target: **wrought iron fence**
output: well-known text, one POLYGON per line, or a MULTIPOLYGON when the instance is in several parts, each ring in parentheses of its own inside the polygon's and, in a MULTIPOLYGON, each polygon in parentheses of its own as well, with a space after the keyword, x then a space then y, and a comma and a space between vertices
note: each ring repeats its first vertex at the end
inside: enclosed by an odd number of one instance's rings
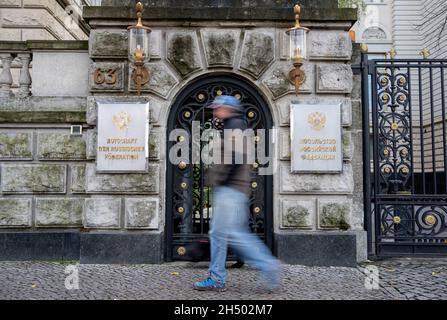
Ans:
POLYGON ((447 66, 447 60, 430 60, 426 59, 402 60, 393 59, 369 60, 365 53, 362 57, 363 77, 363 109, 364 145, 373 147, 364 149, 365 206, 365 222, 368 227, 368 249, 370 256, 447 254, 447 179, 446 170, 447 158, 445 70, 447 66))

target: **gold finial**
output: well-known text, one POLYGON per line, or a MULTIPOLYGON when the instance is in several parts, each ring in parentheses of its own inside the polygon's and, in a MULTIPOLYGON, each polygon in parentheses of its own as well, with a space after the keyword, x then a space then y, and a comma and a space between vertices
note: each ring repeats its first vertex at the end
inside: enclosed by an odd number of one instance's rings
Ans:
POLYGON ((294 7, 295 19, 296 19, 295 28, 299 28, 301 27, 300 25, 300 21, 301 9, 300 5, 296 4, 294 7))
POLYGON ((394 59, 397 54, 397 53, 394 47, 392 47, 389 53, 391 59, 394 59))
POLYGON ((368 48, 367 44, 363 42, 361 45, 361 52, 366 53, 368 53, 368 48))
POLYGON ((143 27, 142 18, 143 13, 144 9, 144 7, 141 1, 139 1, 136 5, 136 11, 138 20, 137 27, 143 27))
POLYGON ((429 57, 430 53, 429 49, 427 48, 423 48, 419 54, 423 56, 424 59, 427 59, 429 57))

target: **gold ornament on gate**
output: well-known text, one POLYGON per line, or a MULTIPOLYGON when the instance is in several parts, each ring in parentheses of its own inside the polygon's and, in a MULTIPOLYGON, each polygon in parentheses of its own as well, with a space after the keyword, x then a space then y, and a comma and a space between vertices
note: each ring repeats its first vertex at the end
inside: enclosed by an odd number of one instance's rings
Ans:
POLYGON ((113 123, 117 129, 118 130, 127 130, 132 120, 130 115, 125 111, 123 111, 113 115, 112 120, 113 123))
POLYGON ((315 131, 319 131, 323 129, 325 126, 327 119, 325 114, 318 112, 313 112, 315 113, 311 113, 308 117, 308 122, 313 130, 315 131))
POLYGON ((391 129, 393 130, 397 130, 399 127, 399 125, 395 122, 391 124, 391 129))
POLYGON ((180 246, 177 250, 178 255, 183 256, 186 254, 186 248, 182 246, 181 248, 180 246))
POLYGON ((181 162, 180 161, 178 165, 179 169, 180 169, 182 170, 186 168, 187 166, 186 162, 182 161, 181 162))
POLYGON ((427 225, 435 225, 437 221, 436 217, 434 215, 430 214, 431 215, 427 215, 424 220, 427 225))
POLYGON ((401 222, 401 218, 398 216, 394 216, 393 219, 394 224, 400 224, 401 222))

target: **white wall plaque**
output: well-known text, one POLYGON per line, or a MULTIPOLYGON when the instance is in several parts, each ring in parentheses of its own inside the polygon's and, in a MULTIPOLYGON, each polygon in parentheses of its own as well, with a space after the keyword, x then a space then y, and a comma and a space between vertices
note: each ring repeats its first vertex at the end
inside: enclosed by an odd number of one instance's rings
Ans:
POLYGON ((102 103, 98 102, 98 127, 97 150, 97 171, 102 172, 142 172, 147 171, 147 167, 149 132, 149 103, 144 104, 126 103, 102 103))
POLYGON ((291 104, 291 173, 308 173, 317 172, 336 173, 342 171, 342 147, 341 134, 342 130, 341 123, 341 104, 327 105, 319 105, 291 104))

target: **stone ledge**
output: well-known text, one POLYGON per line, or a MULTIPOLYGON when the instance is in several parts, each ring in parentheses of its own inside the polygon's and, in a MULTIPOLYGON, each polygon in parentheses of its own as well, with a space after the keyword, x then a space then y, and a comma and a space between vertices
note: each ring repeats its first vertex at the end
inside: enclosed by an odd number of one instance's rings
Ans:
POLYGON ((29 40, 27 41, 0 41, 0 51, 14 52, 18 52, 40 50, 51 50, 86 51, 88 50, 88 41, 70 40, 29 40))
POLYGON ((27 98, 0 98, 0 123, 86 123, 87 98, 83 97, 29 97, 27 98))
POLYGON ((39 232, 0 232, 0 246, 3 250, 0 250, 0 261, 21 261, 44 260, 57 261, 78 260, 80 253, 80 232, 47 232, 41 231, 39 232))
POLYGON ((25 41, 0 41, 0 51, 5 51, 9 53, 13 53, 27 51, 28 49, 25 41))
POLYGON ((82 233, 80 241, 80 264, 141 264, 145 263, 152 264, 160 264, 163 260, 163 235, 159 233, 145 233, 141 232, 127 233, 82 233))
POLYGON ((71 51, 75 50, 88 51, 88 41, 66 40, 65 41, 59 40, 31 40, 26 42, 28 49, 33 50, 67 50, 71 51))
MULTIPOLYGON (((160 20, 207 21, 212 20, 235 21, 239 20, 246 21, 266 21, 289 22, 292 26, 294 21, 294 16, 292 8, 253 7, 213 8, 199 7, 201 8, 189 8, 179 7, 174 10, 170 7, 151 7, 150 10, 144 10, 143 19, 148 20, 160 20)), ((313 8, 305 8, 302 13, 301 21, 305 22, 308 21, 323 22, 348 21, 353 25, 357 20, 357 9, 351 9, 345 8, 341 9, 313 8)), ((89 7, 85 6, 83 13, 83 17, 87 22, 92 19, 102 19, 111 20, 116 19, 135 20, 135 9, 132 7, 89 7)))
MULTIPOLYGON (((141 0, 145 8, 160 7, 168 7, 175 8, 180 7, 199 8, 203 7, 216 8, 220 8, 225 7, 234 8, 263 7, 291 8, 291 1, 287 0, 210 0, 191 0, 187 1, 169 0, 159 0, 155 1, 151 0, 141 0)), ((334 8, 338 8, 338 2, 333 0, 300 0, 299 3, 304 7, 334 8)), ((136 4, 134 0, 102 0, 101 5, 106 6, 114 6, 118 5, 132 7, 136 4)))
POLYGON ((157 233, 135 232, 117 233, 105 233, 72 231, 48 232, 44 231, 36 232, 25 232, 12 231, 8 232, 0 232, 0 261, 34 261, 38 260, 53 261, 79 261, 84 264, 160 264, 163 260, 163 243, 164 239, 163 234, 157 233))
POLYGON ((356 267, 357 263, 361 261, 364 257, 359 253, 362 249, 367 250, 361 247, 361 236, 354 232, 306 232, 294 233, 290 232, 288 233, 279 233, 275 234, 275 252, 279 259, 288 264, 297 264, 309 266, 333 266, 356 267))

